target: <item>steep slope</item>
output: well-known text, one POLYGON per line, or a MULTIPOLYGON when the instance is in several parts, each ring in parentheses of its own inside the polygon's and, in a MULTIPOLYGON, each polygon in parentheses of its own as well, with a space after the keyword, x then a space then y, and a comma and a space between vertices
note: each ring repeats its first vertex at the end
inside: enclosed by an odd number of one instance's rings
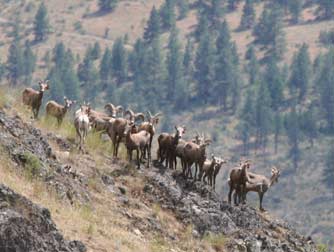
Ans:
MULTIPOLYGON (((22 121, 21 117, 7 114, 16 112, 0 110, 0 134, 2 146, 2 159, 6 161, 0 171, 6 176, 1 176, 1 182, 8 183, 18 190, 50 208, 51 214, 66 237, 76 237, 83 241, 89 251, 194 251, 276 251, 298 251, 301 247, 305 251, 316 251, 312 241, 299 235, 286 224, 267 215, 262 215, 250 206, 231 207, 209 188, 200 183, 185 182, 178 173, 172 172, 158 165, 150 169, 141 168, 138 172, 133 166, 119 160, 111 160, 105 151, 82 155, 78 154, 74 145, 66 139, 22 121), (26 183, 25 187, 37 187, 32 195, 19 183, 26 183)), ((39 207, 4 186, 0 186, 0 195, 2 220, 0 229, 15 225, 19 219, 21 224, 16 234, 2 237, 7 238, 7 245, 13 245, 16 237, 22 235, 31 241, 25 251, 45 251, 38 250, 41 246, 47 251, 62 251, 63 246, 69 246, 70 251, 85 251, 80 242, 66 242, 58 235, 53 223, 49 218, 50 214, 48 210, 39 207), (34 235, 40 232, 46 235, 39 238, 34 235), (44 239, 53 241, 44 246, 44 239)), ((23 242, 16 246, 26 246, 23 242)))

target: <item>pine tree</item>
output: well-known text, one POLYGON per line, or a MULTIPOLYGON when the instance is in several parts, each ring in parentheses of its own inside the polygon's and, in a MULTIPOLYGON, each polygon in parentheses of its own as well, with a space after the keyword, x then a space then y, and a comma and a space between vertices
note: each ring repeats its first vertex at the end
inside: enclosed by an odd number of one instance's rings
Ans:
POLYGON ((96 42, 91 50, 91 54, 92 60, 96 60, 100 58, 101 54, 101 50, 100 46, 98 42, 96 42))
POLYGON ((193 73, 193 54, 194 46, 192 40, 189 38, 188 38, 186 46, 183 60, 183 64, 184 72, 187 77, 187 78, 191 78, 193 73))
POLYGON ((64 91, 65 95, 71 99, 78 99, 80 95, 79 92, 79 87, 80 85, 79 80, 74 68, 74 57, 72 51, 68 49, 65 56, 64 63, 61 70, 62 74, 60 78, 64 85, 64 91))
POLYGON ((330 132, 334 132, 334 84, 333 86, 334 80, 334 49, 331 49, 324 57, 323 62, 319 71, 316 83, 318 83, 318 85, 320 96, 321 108, 323 111, 327 122, 328 128, 330 132))
POLYGON ((211 35, 207 27, 202 33, 200 37, 200 41, 198 47, 196 55, 195 64, 195 80, 197 84, 197 97, 200 103, 207 104, 209 100, 211 90, 213 85, 214 77, 214 66, 213 62, 215 61, 214 56, 215 50, 211 35))
POLYGON ((202 11, 199 11, 197 19, 198 19, 198 23, 196 27, 194 32, 196 40, 199 41, 204 31, 206 32, 209 26, 209 23, 206 12, 202 11))
POLYGON ((188 0, 177 0, 177 5, 179 10, 179 14, 178 19, 181 20, 185 18, 186 18, 187 14, 188 14, 189 10, 190 9, 188 0))
POLYGON ((112 53, 111 64, 113 76, 116 78, 116 81, 118 85, 126 81, 127 79, 127 68, 128 70, 127 61, 127 55, 126 51, 124 47, 123 40, 120 38, 115 41, 115 42, 112 49, 112 53))
POLYGON ((271 122, 273 118, 272 114, 271 105, 271 99, 270 94, 268 88, 268 86, 262 81, 258 87, 254 106, 255 120, 256 136, 257 148, 261 148, 261 146, 265 152, 265 150, 267 145, 268 137, 269 134, 271 129, 271 122))
POLYGON ((308 110, 302 113, 300 117, 300 127, 302 131, 307 137, 309 140, 311 147, 313 147, 314 143, 314 139, 316 139, 318 135, 318 131, 316 123, 318 121, 316 117, 316 111, 315 104, 312 104, 308 109, 308 110))
POLYGON ((35 17, 34 26, 35 41, 37 41, 37 42, 45 40, 47 38, 49 31, 49 22, 48 18, 47 9, 44 3, 45 2, 42 2, 39 7, 39 8, 35 17))
POLYGON ((242 0, 228 0, 228 8, 231 12, 232 11, 236 10, 238 3, 242 0))
POLYGON ((285 126, 289 144, 290 147, 289 152, 289 157, 292 158, 293 164, 294 169, 297 170, 300 159, 300 150, 299 146, 300 140, 299 119, 299 115, 296 111, 295 107, 293 107, 291 112, 286 116, 285 121, 285 126))
POLYGON ((291 14, 292 18, 292 22, 295 24, 299 22, 300 17, 302 10, 302 0, 289 0, 288 5, 289 11, 291 14))
POLYGON ((300 49, 299 49, 298 53, 294 55, 293 60, 291 67, 291 74, 289 82, 289 86, 292 94, 293 93, 298 92, 299 101, 301 101, 305 96, 309 85, 309 81, 311 77, 311 63, 307 44, 304 43, 300 49))
POLYGON ((325 19, 332 19, 334 16, 334 1, 330 0, 318 0, 319 8, 322 12, 322 14, 325 19))
POLYGON ((215 65, 214 63, 215 71, 215 85, 211 96, 220 106, 221 104, 226 111, 227 107, 228 99, 231 98, 232 104, 232 109, 235 109, 236 105, 236 101, 238 97, 239 93, 239 87, 238 68, 239 60, 237 55, 236 48, 235 44, 231 42, 231 38, 230 33, 227 22, 224 21, 219 31, 218 37, 216 41, 217 55, 217 60, 215 65))
POLYGON ((160 10, 160 14, 162 23, 162 28, 167 30, 175 26, 176 22, 175 5, 175 0, 165 0, 165 2, 160 10))
POLYGON ((25 46, 25 48, 23 54, 23 70, 22 68, 23 73, 22 73, 25 77, 25 83, 29 84, 30 82, 31 84, 32 75, 35 69, 36 61, 36 57, 31 49, 29 41, 26 41, 25 46))
POLYGON ((279 112, 276 112, 274 116, 274 148, 275 154, 277 154, 279 141, 279 135, 280 135, 283 128, 283 121, 282 117, 281 117, 279 112))
POLYGON ((252 49, 248 51, 247 60, 248 58, 247 71, 248 75, 249 73, 249 78, 248 83, 252 85, 252 84, 256 83, 259 79, 260 71, 260 66, 258 60, 257 60, 254 48, 252 46, 253 49, 252 49))
POLYGON ((243 12, 240 24, 240 29, 242 30, 252 28, 255 22, 256 14, 254 8, 253 0, 246 0, 243 10, 243 12))
POLYGON ((281 8, 276 4, 271 4, 270 7, 266 6, 263 11, 261 16, 258 22, 255 26, 253 30, 253 34, 255 37, 255 42, 264 46, 268 48, 267 52, 267 56, 271 57, 272 56, 278 59, 282 59, 285 51, 285 45, 286 43, 285 38, 285 34, 283 30, 283 18, 282 20, 283 14, 281 8))
POLYGON ((334 141, 331 141, 330 145, 329 143, 329 148, 325 158, 325 167, 323 171, 323 181, 333 192, 334 194, 334 141))
POLYGON ((106 48, 104 52, 103 56, 101 60, 99 71, 102 87, 105 87, 110 84, 111 79, 112 75, 111 68, 111 50, 110 52, 109 48, 106 48))
POLYGON ((11 85, 16 86, 19 80, 22 75, 23 63, 23 56, 22 52, 21 47, 18 43, 14 42, 10 45, 9 50, 9 52, 7 60, 7 70, 8 74, 7 77, 11 85))
POLYGON ((284 83, 281 72, 278 66, 276 58, 272 57, 271 56, 268 63, 267 63, 264 75, 264 81, 267 83, 271 99, 271 106, 276 112, 282 103, 284 97, 283 96, 284 83))
POLYGON ((220 21, 222 17, 224 12, 223 7, 223 1, 221 0, 211 0, 211 4, 208 15, 210 22, 210 23, 214 29, 215 28, 218 29, 220 25, 220 21))
POLYGON ((178 40, 178 31, 175 27, 171 32, 169 39, 168 45, 167 62, 167 81, 168 85, 167 96, 168 101, 173 104, 179 97, 183 98, 185 94, 184 89, 182 91, 183 79, 182 58, 182 54, 180 46, 180 42, 178 40))
POLYGON ((115 8, 118 2, 118 0, 98 0, 98 4, 100 12, 108 12, 112 10, 114 8, 115 8))
POLYGON ((150 16, 150 17, 145 28, 143 38, 146 42, 150 43, 151 42, 159 36, 161 27, 160 23, 160 19, 159 14, 154 5, 151 11, 150 16))

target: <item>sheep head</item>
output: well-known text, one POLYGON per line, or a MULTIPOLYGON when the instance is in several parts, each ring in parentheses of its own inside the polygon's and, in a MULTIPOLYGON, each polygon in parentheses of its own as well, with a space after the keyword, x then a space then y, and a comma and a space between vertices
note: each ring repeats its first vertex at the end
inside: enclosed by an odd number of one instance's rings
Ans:
POLYGON ((72 105, 76 103, 76 101, 73 101, 69 99, 66 97, 64 97, 65 107, 67 109, 69 109, 72 105))
POLYGON ((147 111, 147 119, 149 123, 153 125, 157 125, 159 122, 159 117, 162 116, 162 113, 160 112, 157 113, 153 116, 150 111, 147 111))
POLYGON ((278 179, 280 176, 280 171, 275 167, 273 167, 271 171, 272 176, 271 178, 272 184, 274 183, 278 183, 278 179))
POLYGON ((109 103, 105 105, 104 108, 106 110, 110 117, 116 117, 117 111, 116 107, 111 103, 109 103))
POLYGON ((174 126, 174 127, 176 131, 176 132, 175 136, 179 138, 179 139, 182 138, 183 134, 185 134, 186 130, 186 128, 183 124, 183 126, 174 126))
POLYGON ((43 92, 49 89, 49 80, 44 81, 40 80, 38 83, 40 87, 40 91, 43 92))

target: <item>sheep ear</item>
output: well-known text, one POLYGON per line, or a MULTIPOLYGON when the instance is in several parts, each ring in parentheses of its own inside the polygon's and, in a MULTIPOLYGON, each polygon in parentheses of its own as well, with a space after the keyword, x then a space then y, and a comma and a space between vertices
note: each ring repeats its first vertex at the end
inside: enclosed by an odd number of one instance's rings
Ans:
POLYGON ((176 125, 174 126, 175 130, 178 130, 176 125))

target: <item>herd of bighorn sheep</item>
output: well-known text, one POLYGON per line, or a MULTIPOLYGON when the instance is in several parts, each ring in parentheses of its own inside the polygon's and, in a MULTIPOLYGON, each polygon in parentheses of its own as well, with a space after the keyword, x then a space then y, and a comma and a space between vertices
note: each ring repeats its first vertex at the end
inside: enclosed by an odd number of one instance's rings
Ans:
MULTIPOLYGON (((75 113, 74 118, 74 124, 79 142, 79 151, 83 152, 86 137, 90 129, 107 134, 111 139, 113 146, 113 157, 117 157, 120 143, 124 143, 127 150, 129 161, 132 161, 132 155, 134 150, 136 153, 136 158, 137 168, 139 169, 141 163, 145 163, 148 168, 152 160, 151 156, 152 144, 161 113, 153 115, 148 111, 146 117, 144 113, 136 113, 130 109, 124 110, 122 106, 116 106, 111 103, 106 104, 104 108, 105 112, 94 111, 89 104, 83 103, 75 113)), ((182 174, 186 179, 191 178, 195 181, 202 181, 210 185, 215 191, 216 179, 218 174, 222 166, 227 163, 227 160, 213 155, 209 158, 206 152, 207 147, 212 142, 204 135, 197 132, 194 138, 189 140, 182 139, 186 132, 186 126, 175 126, 175 132, 171 133, 161 133, 157 138, 158 145, 157 158, 160 163, 171 169, 177 169, 177 159, 179 159, 182 170, 182 174), (195 165, 194 169, 191 168, 195 165)), ((236 167, 230 170, 228 182, 229 188, 228 200, 230 204, 233 193, 234 204, 245 203, 246 199, 246 194, 250 191, 257 192, 259 196, 259 209, 263 211, 262 201, 265 193, 269 188, 277 182, 281 172, 275 167, 271 169, 272 174, 270 178, 257 174, 248 171, 251 165, 251 161, 247 160, 242 162, 236 167)), ((32 109, 34 119, 37 119, 44 92, 49 89, 50 85, 48 81, 39 81, 40 90, 37 91, 31 88, 27 88, 22 92, 23 103, 32 109)), ((61 105, 54 101, 50 101, 46 103, 46 113, 47 117, 51 116, 56 118, 59 126, 61 126, 63 119, 67 112, 76 102, 64 97, 64 105, 61 105)))

